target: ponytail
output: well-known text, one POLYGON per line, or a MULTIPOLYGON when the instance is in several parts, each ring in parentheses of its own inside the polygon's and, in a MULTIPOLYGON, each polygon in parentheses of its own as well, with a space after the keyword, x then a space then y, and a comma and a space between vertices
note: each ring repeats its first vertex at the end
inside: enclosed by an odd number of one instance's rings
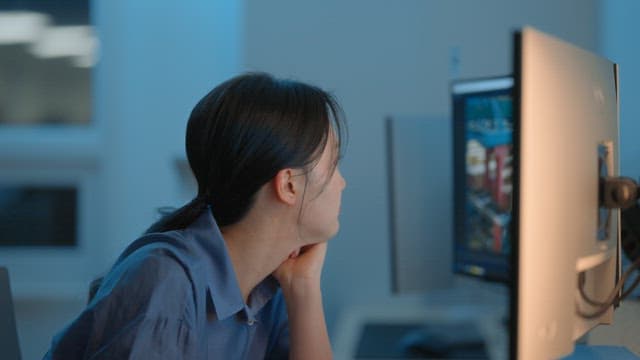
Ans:
POLYGON ((175 230, 185 228, 195 221, 207 208, 209 204, 205 197, 201 196, 197 196, 187 204, 179 208, 172 211, 165 208, 159 210, 162 216, 159 220, 150 226, 145 232, 145 234, 175 230))

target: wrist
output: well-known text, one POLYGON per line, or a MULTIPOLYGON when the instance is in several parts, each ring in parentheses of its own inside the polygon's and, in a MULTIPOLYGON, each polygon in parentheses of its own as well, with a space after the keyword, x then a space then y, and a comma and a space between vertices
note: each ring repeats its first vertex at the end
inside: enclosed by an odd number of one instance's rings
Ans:
POLYGON ((317 299, 321 299, 321 288, 319 280, 305 279, 294 279, 281 286, 285 300, 288 304, 299 301, 308 301, 315 298, 317 299))

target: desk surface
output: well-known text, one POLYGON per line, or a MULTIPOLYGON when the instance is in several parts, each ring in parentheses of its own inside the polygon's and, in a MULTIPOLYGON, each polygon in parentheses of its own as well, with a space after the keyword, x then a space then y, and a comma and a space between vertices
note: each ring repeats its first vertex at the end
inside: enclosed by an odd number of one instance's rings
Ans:
MULTIPOLYGON (((461 301, 448 303, 436 302, 429 303, 419 297, 413 299, 396 299, 384 304, 359 306, 346 309, 337 325, 334 340, 334 353, 336 359, 354 359, 361 336, 364 325, 368 323, 413 324, 417 322, 432 323, 474 321, 485 338, 490 359, 508 359, 508 334, 502 322, 505 309, 504 305, 472 305, 461 301)), ((562 360, 575 360, 579 359, 592 360, 624 359, 636 360, 640 359, 634 352, 633 346, 638 346, 637 335, 640 331, 640 301, 627 301, 616 311, 613 325, 600 325, 588 334, 588 345, 577 345, 574 354, 562 360)))
POLYGON ((611 359, 620 360, 638 360, 640 358, 624 347, 620 346, 589 345, 576 345, 574 353, 562 359, 563 360, 613 360, 611 359))
POLYGON ((461 303, 442 304, 427 304, 418 302, 397 301, 396 303, 353 307, 345 311, 334 337, 334 351, 336 359, 355 359, 359 342, 361 338, 364 325, 372 323, 397 325, 421 323, 426 324, 451 324, 467 322, 473 322, 484 340, 490 359, 502 360, 508 358, 508 341, 507 332, 503 322, 505 311, 503 306, 474 305, 461 303))

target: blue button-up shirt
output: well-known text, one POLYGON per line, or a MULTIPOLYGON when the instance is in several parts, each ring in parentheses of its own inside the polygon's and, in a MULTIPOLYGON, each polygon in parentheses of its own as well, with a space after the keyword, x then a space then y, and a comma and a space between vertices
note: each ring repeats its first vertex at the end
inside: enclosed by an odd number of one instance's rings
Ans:
POLYGON ((244 359, 287 358, 289 343, 287 315, 282 294, 274 278, 268 277, 250 293, 248 304, 244 302, 224 241, 211 213, 208 209, 187 229, 145 235, 130 245, 120 257, 105 278, 94 298, 77 318, 54 338, 50 351, 45 355, 45 359, 244 359))

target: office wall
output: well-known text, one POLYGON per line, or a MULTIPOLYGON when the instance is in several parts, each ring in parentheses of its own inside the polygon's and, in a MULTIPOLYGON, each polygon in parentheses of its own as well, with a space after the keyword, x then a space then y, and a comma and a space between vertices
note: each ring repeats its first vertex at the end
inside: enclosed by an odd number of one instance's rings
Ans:
POLYGON ((507 74, 511 68, 511 29, 529 24, 591 50, 597 50, 598 29, 597 2, 580 0, 559 1, 437 1, 409 0, 392 2, 379 0, 352 2, 333 0, 318 2, 303 2, 291 0, 262 1, 250 0, 246 4, 245 67, 251 70, 262 70, 311 82, 334 92, 345 109, 350 129, 350 143, 341 169, 348 183, 343 198, 340 234, 330 243, 323 279, 328 321, 331 329, 335 324, 341 311, 360 304, 391 301, 389 247, 389 228, 383 118, 388 115, 449 116, 448 84, 452 77, 458 78, 507 74))
MULTIPOLYGON (((30 272, 47 280, 48 289, 34 289, 28 294, 20 294, 15 301, 19 334, 24 359, 42 358, 54 334, 78 314, 86 300, 87 280, 105 271, 127 244, 141 234, 157 216, 156 209, 161 206, 176 206, 185 200, 187 190, 178 173, 177 159, 184 158, 184 129, 191 109, 202 96, 215 85, 239 71, 242 22, 242 2, 217 0, 191 0, 187 2, 148 0, 134 1, 118 0, 114 1, 92 1, 92 16, 101 42, 99 63, 94 72, 94 102, 95 142, 90 149, 95 150, 94 163, 100 174, 93 188, 91 209, 99 209, 100 219, 92 224, 93 234, 87 240, 96 246, 88 258, 89 266, 74 269, 70 275, 64 266, 43 267, 36 263, 30 272), (57 294, 57 278, 79 283, 63 295, 57 294)), ((20 288, 19 279, 15 279, 14 288, 20 288)))
POLYGON ((640 32, 640 26, 635 16, 640 10, 640 3, 632 0, 603 1, 600 6, 601 29, 599 41, 601 54, 620 65, 620 87, 621 157, 620 162, 622 175, 634 177, 637 181, 640 177, 640 142, 637 137, 640 132, 640 105, 637 100, 640 95, 640 48, 634 45, 635 39, 640 32))
POLYGON ((97 27, 103 43, 102 58, 96 72, 96 120, 102 122, 105 128, 104 139, 105 193, 106 215, 105 258, 109 264, 126 245, 142 233, 157 216, 157 207, 180 205, 185 199, 180 199, 180 181, 176 172, 176 161, 184 158, 184 135, 189 114, 196 102, 215 85, 238 72, 241 38, 241 2, 227 1, 193 0, 186 3, 147 0, 149 1, 95 1, 97 27))

